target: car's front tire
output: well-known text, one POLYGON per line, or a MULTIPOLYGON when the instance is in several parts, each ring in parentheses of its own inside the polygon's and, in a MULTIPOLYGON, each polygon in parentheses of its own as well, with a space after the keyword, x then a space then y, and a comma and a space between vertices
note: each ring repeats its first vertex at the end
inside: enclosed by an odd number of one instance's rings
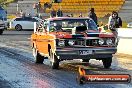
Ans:
POLYGON ((112 61, 112 57, 110 57, 108 58, 102 59, 102 60, 104 67, 104 68, 109 69, 111 65, 112 61))
POLYGON ((15 28, 17 31, 21 31, 22 30, 22 26, 19 24, 18 23, 15 27, 15 28))
POLYGON ((40 53, 36 50, 37 49, 33 47, 33 55, 35 59, 35 62, 39 64, 43 64, 44 58, 44 56, 40 55, 40 53))
POLYGON ((51 61, 52 69, 58 69, 59 67, 59 60, 55 54, 55 52, 54 54, 50 48, 50 55, 51 61))
POLYGON ((83 84, 87 81, 86 80, 84 76, 80 76, 78 73, 76 80, 78 84, 83 84))

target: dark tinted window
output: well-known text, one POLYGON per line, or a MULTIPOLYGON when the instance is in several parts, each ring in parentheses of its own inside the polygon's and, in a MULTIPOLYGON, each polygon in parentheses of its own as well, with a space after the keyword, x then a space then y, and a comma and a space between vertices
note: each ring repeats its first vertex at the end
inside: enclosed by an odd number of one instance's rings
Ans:
POLYGON ((38 22, 38 20, 34 18, 29 17, 25 17, 23 18, 16 18, 15 21, 29 21, 34 22, 38 22))
POLYGON ((22 21, 24 19, 20 18, 16 18, 15 21, 22 21))
POLYGON ((38 20, 34 18, 33 17, 31 21, 34 22, 38 22, 38 20))
POLYGON ((23 20, 26 21, 32 21, 32 18, 28 17, 24 17, 23 20))

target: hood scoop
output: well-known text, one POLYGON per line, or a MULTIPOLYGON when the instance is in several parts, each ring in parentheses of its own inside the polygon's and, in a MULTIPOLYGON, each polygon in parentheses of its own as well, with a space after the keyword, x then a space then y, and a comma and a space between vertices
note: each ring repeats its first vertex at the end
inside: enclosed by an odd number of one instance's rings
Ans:
POLYGON ((85 32, 86 34, 87 27, 85 26, 76 26, 78 27, 74 27, 72 30, 72 34, 77 34, 84 33, 85 32))

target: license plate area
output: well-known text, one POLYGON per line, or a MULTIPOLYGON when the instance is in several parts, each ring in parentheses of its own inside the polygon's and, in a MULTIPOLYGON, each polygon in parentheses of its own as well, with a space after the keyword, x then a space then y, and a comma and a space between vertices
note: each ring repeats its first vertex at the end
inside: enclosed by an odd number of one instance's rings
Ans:
POLYGON ((93 53, 92 50, 79 50, 79 55, 89 55, 93 53))

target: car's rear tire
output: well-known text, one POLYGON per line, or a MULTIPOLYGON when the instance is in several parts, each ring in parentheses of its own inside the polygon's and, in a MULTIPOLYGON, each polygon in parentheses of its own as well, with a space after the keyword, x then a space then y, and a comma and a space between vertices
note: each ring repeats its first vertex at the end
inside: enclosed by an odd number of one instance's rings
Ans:
POLYGON ((102 59, 102 60, 104 67, 104 68, 109 69, 111 65, 112 61, 112 57, 110 57, 108 58, 102 59))
POLYGON ((54 54, 50 48, 50 55, 51 61, 52 69, 58 69, 59 67, 59 60, 55 54, 55 52, 54 54))
POLYGON ((43 64, 44 58, 44 56, 40 55, 40 53, 36 50, 37 49, 33 47, 33 55, 35 59, 35 63, 42 64, 43 64))
POLYGON ((78 74, 76 80, 78 84, 84 84, 86 81, 85 77, 81 76, 78 74))
POLYGON ((0 30, 0 35, 2 35, 3 34, 3 30, 0 30))
POLYGON ((22 30, 22 26, 19 24, 18 23, 15 27, 15 28, 17 31, 21 31, 22 30))

